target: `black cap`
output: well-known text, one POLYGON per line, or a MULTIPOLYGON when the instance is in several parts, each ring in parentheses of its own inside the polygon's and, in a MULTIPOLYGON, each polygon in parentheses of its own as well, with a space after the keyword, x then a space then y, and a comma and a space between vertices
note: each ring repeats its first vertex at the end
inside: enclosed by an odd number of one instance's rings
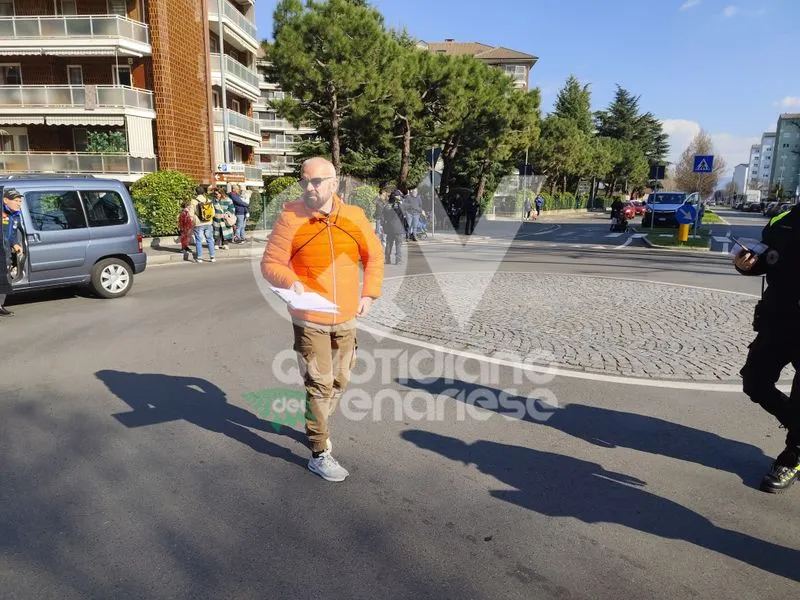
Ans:
POLYGON ((15 188, 5 188, 3 192, 3 197, 12 200, 23 197, 15 188))

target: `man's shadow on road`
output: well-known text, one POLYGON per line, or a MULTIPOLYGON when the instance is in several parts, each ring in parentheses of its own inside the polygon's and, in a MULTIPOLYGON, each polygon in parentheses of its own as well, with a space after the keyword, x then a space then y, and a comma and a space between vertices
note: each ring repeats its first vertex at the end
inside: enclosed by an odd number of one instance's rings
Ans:
MULTIPOLYGON (((225 393, 209 381, 199 378, 102 370, 95 374, 116 396, 130 406, 132 411, 111 415, 126 427, 133 428, 179 420, 183 420, 206 430, 222 434, 251 448, 257 452, 285 460, 291 463, 305 467, 306 463, 302 458, 279 445, 272 443, 252 432, 250 428, 275 434, 276 430, 274 424, 258 417, 248 411, 228 403, 225 393)), ((289 427, 280 427, 280 433, 306 445, 305 434, 289 427)))
POLYGON ((574 403, 561 408, 538 406, 539 416, 533 415, 527 410, 521 415, 519 409, 529 399, 520 397, 509 397, 504 406, 489 404, 485 398, 499 398, 502 391, 474 384, 441 379, 421 380, 398 380, 399 384, 415 389, 424 390, 435 396, 443 394, 463 402, 475 391, 474 397, 479 399, 471 404, 500 414, 552 428, 595 445, 607 448, 621 447, 695 463, 714 469, 735 474, 748 486, 756 488, 773 462, 762 450, 752 445, 722 437, 714 433, 647 416, 574 403), (484 390, 489 393, 477 393, 484 390))
POLYGON ((674 502, 644 490, 645 482, 630 476, 606 470, 598 464, 558 454, 484 440, 469 444, 458 439, 420 430, 408 430, 401 434, 403 438, 419 447, 466 465, 474 464, 480 471, 516 489, 489 492, 493 497, 551 517, 574 517, 586 523, 614 523, 664 538, 682 540, 741 561, 771 573, 794 580, 800 580, 800 551, 788 548, 741 533, 716 526, 703 516, 674 502))

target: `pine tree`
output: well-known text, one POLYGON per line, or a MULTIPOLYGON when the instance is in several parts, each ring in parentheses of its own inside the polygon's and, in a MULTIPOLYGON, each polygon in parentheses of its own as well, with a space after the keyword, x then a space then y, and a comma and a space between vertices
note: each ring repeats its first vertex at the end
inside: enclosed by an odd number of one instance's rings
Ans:
POLYGON ((588 84, 582 85, 574 75, 570 75, 557 97, 553 114, 562 119, 573 121, 582 133, 591 134, 594 129, 593 116, 591 110, 591 94, 588 84))
POLYGON ((305 4, 299 0, 280 0, 274 12, 274 43, 269 52, 281 88, 293 97, 276 104, 280 113, 294 123, 307 122, 328 140, 332 161, 338 172, 341 168, 343 131, 347 129, 349 119, 355 119, 386 103, 387 87, 383 74, 393 71, 397 55, 392 48, 392 41, 385 29, 381 14, 363 2, 351 0, 330 0, 305 4))

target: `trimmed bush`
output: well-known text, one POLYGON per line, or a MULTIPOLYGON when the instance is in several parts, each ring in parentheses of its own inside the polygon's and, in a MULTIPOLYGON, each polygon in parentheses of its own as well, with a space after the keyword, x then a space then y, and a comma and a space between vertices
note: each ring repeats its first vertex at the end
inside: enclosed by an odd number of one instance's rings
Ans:
POLYGON ((149 174, 140 179, 131 186, 131 193, 136 211, 146 233, 152 236, 168 236, 176 234, 178 216, 181 210, 181 204, 186 200, 192 200, 195 195, 196 182, 181 172, 166 170, 149 174))
POLYGON ((267 227, 273 225, 281 211, 284 204, 292 201, 300 197, 302 193, 298 181, 293 177, 286 176, 277 178, 272 181, 266 186, 264 195, 265 213, 264 217, 267 227))
POLYGON ((376 199, 379 193, 379 189, 377 187, 368 185, 358 187, 354 190, 350 197, 349 203, 362 208, 366 214, 368 219, 372 219, 375 211, 376 199))

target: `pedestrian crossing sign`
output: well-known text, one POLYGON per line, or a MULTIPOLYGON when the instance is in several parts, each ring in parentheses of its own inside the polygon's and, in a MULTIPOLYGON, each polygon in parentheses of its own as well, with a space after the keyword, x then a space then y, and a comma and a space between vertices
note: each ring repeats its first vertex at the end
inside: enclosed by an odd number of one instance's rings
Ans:
POLYGON ((694 158, 694 166, 693 171, 696 173, 711 173, 713 170, 713 165, 714 155, 696 155, 694 158))

